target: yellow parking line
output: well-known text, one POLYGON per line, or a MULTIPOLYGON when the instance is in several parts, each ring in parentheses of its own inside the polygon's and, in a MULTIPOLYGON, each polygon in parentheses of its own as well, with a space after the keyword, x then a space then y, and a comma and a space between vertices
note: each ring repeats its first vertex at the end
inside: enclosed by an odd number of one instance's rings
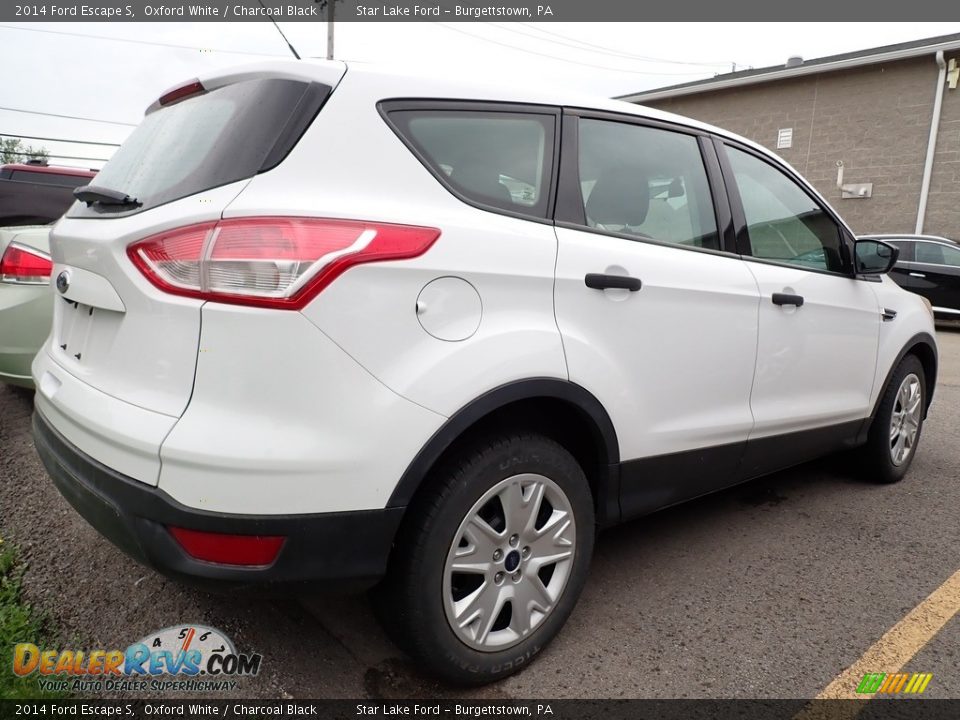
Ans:
POLYGON ((960 571, 957 571, 887 632, 854 663, 838 675, 815 699, 863 699, 868 696, 856 694, 855 690, 864 674, 872 672, 896 673, 928 643, 960 609, 960 571))
MULTIPOLYGON (((888 631, 855 662, 840 674, 816 696, 815 700, 850 699, 869 700, 874 695, 856 694, 856 689, 865 674, 879 672, 897 674, 960 610, 960 571, 957 571, 888 631)), ((866 703, 827 704, 811 704, 795 716, 794 720, 828 720, 852 719, 863 709, 866 703)), ((922 693, 932 676, 928 674, 922 684, 914 688, 914 692, 922 693)), ((889 676, 885 679, 884 686, 892 682, 893 678, 889 676)), ((898 678, 900 686, 906 679, 906 675, 898 678)))

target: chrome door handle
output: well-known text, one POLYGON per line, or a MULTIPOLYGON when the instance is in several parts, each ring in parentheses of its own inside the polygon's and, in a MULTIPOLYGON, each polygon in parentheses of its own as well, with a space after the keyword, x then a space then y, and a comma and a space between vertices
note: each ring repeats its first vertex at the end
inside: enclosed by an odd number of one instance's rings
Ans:
POLYGON ((912 277, 921 278, 925 278, 926 276, 925 274, 921 273, 914 272, 910 272, 909 275, 912 277))

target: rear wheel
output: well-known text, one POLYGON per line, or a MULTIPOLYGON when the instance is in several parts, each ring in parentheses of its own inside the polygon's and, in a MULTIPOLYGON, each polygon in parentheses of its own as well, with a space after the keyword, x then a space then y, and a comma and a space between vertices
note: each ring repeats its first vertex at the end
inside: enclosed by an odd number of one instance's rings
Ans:
POLYGON ((893 483, 902 479, 912 463, 920 438, 924 420, 926 394, 925 377, 922 365, 917 357, 908 354, 898 365, 885 391, 872 424, 867 443, 862 450, 869 480, 880 483, 893 483))
POLYGON ((595 533, 592 497, 585 475, 573 457, 551 439, 534 435, 513 435, 476 446, 438 476, 431 492, 409 508, 386 581, 378 590, 376 606, 388 630, 415 659, 441 678, 461 684, 482 684, 511 674, 533 659, 557 633, 572 610, 585 582, 595 533))

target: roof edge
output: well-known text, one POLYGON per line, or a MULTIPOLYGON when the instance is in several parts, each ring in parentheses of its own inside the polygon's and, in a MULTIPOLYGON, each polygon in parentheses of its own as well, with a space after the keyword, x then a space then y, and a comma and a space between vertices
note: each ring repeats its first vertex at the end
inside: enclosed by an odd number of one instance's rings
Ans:
POLYGON ((919 46, 863 55, 826 62, 818 62, 794 67, 778 66, 771 68, 767 71, 740 77, 726 78, 722 75, 714 78, 682 85, 622 95, 615 98, 626 102, 639 103, 727 89, 773 81, 864 66, 880 62, 887 62, 918 57, 939 52, 960 49, 960 39, 955 38, 947 41, 919 46))

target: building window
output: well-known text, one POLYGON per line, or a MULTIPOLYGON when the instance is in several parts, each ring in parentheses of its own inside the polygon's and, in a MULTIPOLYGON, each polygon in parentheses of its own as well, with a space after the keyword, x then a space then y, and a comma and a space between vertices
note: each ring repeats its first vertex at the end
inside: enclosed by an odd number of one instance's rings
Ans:
POLYGON ((793 128, 782 128, 778 130, 777 143, 777 149, 787 149, 792 147, 793 132, 793 128))

